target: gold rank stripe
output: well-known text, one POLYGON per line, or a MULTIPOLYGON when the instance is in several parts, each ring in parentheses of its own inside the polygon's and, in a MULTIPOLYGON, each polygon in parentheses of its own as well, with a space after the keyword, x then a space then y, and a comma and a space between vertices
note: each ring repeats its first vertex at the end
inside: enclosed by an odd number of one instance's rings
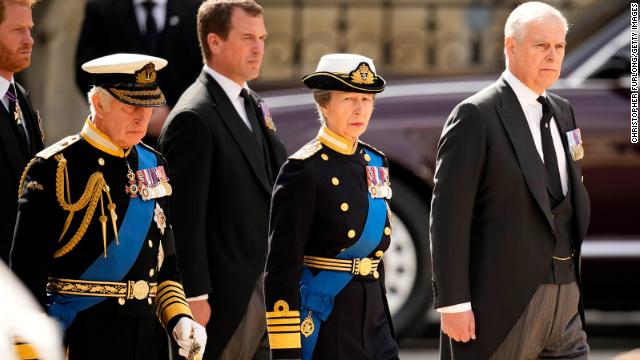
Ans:
POLYGON ((322 262, 333 265, 346 265, 351 266, 352 262, 352 260, 335 259, 322 257, 311 256, 305 255, 303 258, 304 261, 311 261, 322 262))
POLYGON ((166 327, 171 319, 178 315, 186 315, 192 317, 191 311, 188 305, 178 301, 170 303, 164 307, 160 317, 162 324, 166 327))
POLYGON ((283 333, 290 332, 299 333, 300 331, 300 327, 298 324, 297 326, 293 325, 286 325, 282 326, 268 326, 267 328, 269 333, 283 333))
POLYGON ((13 349, 14 347, 14 352, 18 360, 31 360, 39 358, 38 352, 33 345, 26 343, 19 344, 14 344, 13 349))
POLYGON ((184 296, 185 294, 182 286, 180 283, 172 281, 165 281, 158 285, 157 297, 160 298, 164 296, 167 292, 171 291, 175 292, 184 296))
POLYGON ((186 298, 185 293, 179 289, 171 287, 166 287, 161 291, 156 294, 157 299, 158 298, 163 298, 167 297, 176 296, 184 298, 186 298))
POLYGON ((279 318, 296 317, 300 317, 299 311, 287 311, 284 315, 282 311, 271 311, 273 312, 268 312, 266 313, 267 319, 274 318, 279 318))
POLYGON ((301 348, 301 336, 299 332, 295 333, 278 333, 274 334, 268 333, 269 341, 271 349, 290 349, 301 348))
POLYGON ((300 324, 300 318, 298 317, 284 317, 282 318, 268 318, 267 321, 267 325, 281 325, 296 324, 300 324))
POLYGON ((165 312, 166 308, 175 303, 180 303, 188 307, 188 303, 185 299, 178 297, 169 297, 157 302, 156 308, 159 315, 161 315, 165 312))

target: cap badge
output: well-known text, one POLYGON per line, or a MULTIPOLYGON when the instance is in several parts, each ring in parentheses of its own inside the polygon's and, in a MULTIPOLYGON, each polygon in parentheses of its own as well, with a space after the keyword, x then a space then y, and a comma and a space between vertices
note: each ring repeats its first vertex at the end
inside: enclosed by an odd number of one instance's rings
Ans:
POLYGON ((360 84, 364 84, 369 85, 374 84, 374 79, 375 75, 371 70, 366 62, 362 62, 355 70, 350 73, 350 78, 353 83, 360 84))
POLYGON ((155 66, 153 63, 149 63, 141 69, 135 72, 136 78, 136 84, 150 84, 156 82, 156 75, 155 66))

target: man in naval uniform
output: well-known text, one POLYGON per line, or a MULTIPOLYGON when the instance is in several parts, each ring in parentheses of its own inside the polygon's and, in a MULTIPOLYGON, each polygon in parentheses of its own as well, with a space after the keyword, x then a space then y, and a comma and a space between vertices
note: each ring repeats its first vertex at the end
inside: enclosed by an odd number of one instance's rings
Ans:
POLYGON ((65 331, 65 342, 69 359, 158 359, 162 353, 156 315, 180 348, 180 355, 192 359, 201 358, 206 342, 206 333, 203 327, 193 321, 184 293, 174 251, 174 241, 169 220, 168 198, 172 191, 165 161, 161 155, 140 142, 145 133, 152 108, 165 104, 165 98, 158 86, 156 71, 168 64, 165 59, 135 54, 116 54, 89 61, 82 66, 84 70, 92 74, 94 86, 88 93, 91 112, 80 134, 69 136, 37 154, 28 166, 20 185, 17 221, 11 256, 13 270, 46 308, 48 313, 59 320, 65 331))

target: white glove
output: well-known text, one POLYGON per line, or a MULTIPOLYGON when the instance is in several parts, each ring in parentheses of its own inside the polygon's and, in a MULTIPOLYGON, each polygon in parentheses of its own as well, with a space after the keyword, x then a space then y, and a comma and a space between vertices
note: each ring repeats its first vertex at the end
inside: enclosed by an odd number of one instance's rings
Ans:
POLYGON ((187 317, 182 317, 174 327, 172 335, 179 347, 179 354, 189 360, 197 359, 201 359, 204 353, 207 337, 206 331, 204 327, 191 319, 187 317))

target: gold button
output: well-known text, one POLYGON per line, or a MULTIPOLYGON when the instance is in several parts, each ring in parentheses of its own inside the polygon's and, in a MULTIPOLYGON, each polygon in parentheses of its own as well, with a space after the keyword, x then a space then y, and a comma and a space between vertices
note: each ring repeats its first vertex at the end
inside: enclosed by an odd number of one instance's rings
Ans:
POLYGON ((376 270, 374 270, 373 273, 373 277, 376 279, 380 278, 378 277, 380 276, 378 271, 376 270))
POLYGON ((351 229, 353 230, 349 230, 348 233, 348 237, 350 238, 354 238, 356 234, 355 230, 351 229))
POLYGON ((364 156, 364 158, 368 163, 371 159, 371 157, 369 156, 370 155, 365 153, 364 156))
POLYGON ((391 233, 391 228, 389 227, 385 227, 384 232, 385 235, 390 235, 391 233))
MULTIPOLYGON (((150 306, 153 302, 154 301, 150 298, 147 298, 148 303, 150 306)), ((375 274, 374 275, 375 277, 375 274)))
POLYGON ((328 155, 327 155, 323 153, 322 155, 321 153, 321 158, 325 161, 327 161, 329 159, 328 155))
POLYGON ((118 302, 120 305, 124 305, 126 301, 125 298, 118 298, 118 302))
POLYGON ((153 268, 149 270, 149 276, 151 277, 155 274, 155 270, 153 268))
POLYGON ((342 203, 340 207, 341 210, 345 212, 348 211, 349 207, 350 206, 346 203, 342 203))
POLYGON ((99 158, 98 161, 98 162, 100 166, 104 166, 105 162, 103 158, 99 158))
POLYGON ((377 252, 376 250, 375 256, 379 258, 381 258, 383 256, 384 252, 382 250, 378 250, 377 252))
POLYGON ((153 246, 153 242, 150 238, 148 241, 148 245, 151 249, 153 246))
POLYGON ((339 186, 339 182, 338 178, 334 177, 331 180, 332 184, 337 186, 338 184, 339 186))

